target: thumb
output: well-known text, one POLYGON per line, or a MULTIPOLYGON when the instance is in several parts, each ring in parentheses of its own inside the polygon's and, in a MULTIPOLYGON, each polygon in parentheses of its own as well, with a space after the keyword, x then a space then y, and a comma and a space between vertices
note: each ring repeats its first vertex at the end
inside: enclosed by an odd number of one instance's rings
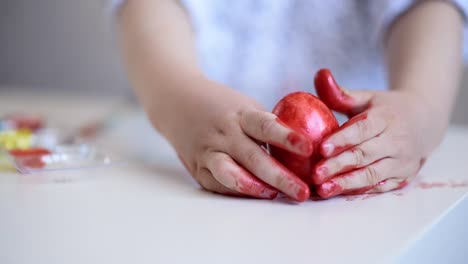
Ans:
POLYGON ((365 110, 373 96, 373 93, 369 91, 347 91, 338 85, 329 69, 321 69, 315 74, 314 82, 318 97, 331 109, 340 113, 345 114, 351 117, 365 110))

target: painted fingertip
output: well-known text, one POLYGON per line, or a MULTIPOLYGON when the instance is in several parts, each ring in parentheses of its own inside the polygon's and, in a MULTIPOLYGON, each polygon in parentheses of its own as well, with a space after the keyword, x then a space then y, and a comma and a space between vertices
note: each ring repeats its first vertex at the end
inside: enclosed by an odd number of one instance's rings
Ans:
POLYGON ((299 188, 295 195, 294 199, 299 202, 303 202, 309 199, 310 195, 310 190, 308 186, 306 184, 305 187, 303 187, 299 188))
POLYGON ((258 197, 262 199, 266 199, 271 200, 275 199, 278 195, 279 192, 275 190, 268 189, 264 189, 261 193, 259 193, 258 197))
POLYGON ((315 168, 314 175, 312 176, 312 180, 314 183, 315 184, 322 184, 325 180, 326 176, 327 177, 329 173, 328 167, 327 169, 326 165, 320 165, 315 168))
POLYGON ((334 151, 335 147, 332 143, 323 143, 321 147, 321 151, 323 156, 328 157, 331 155, 332 155, 333 151, 334 151))
POLYGON ((292 146, 297 148, 297 150, 301 153, 297 153, 305 156, 309 156, 311 155, 313 151, 313 147, 312 143, 309 139, 302 135, 296 132, 292 132, 288 134, 287 139, 288 141, 292 146))
POLYGON ((317 191, 318 194, 323 198, 329 198, 340 194, 343 192, 343 188, 335 181, 334 180, 330 180, 330 181, 324 183, 318 186, 317 191))

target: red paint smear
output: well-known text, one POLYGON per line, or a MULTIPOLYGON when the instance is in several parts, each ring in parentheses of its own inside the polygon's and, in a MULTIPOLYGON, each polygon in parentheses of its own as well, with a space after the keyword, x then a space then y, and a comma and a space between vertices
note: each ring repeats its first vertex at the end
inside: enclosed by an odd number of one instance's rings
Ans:
POLYGON ((287 141, 288 140, 290 144, 294 146, 303 141, 302 137, 298 135, 298 134, 294 132, 290 132, 287 137, 287 141))
POLYGON ((289 190, 284 194, 286 194, 295 200, 299 202, 302 202, 310 198, 310 191, 309 187, 306 183, 293 173, 287 169, 284 165, 275 159, 271 158, 272 162, 274 163, 276 167, 281 173, 284 177, 284 178, 287 182, 286 186, 287 185, 289 190))
POLYGON ((246 194, 259 198, 266 199, 274 199, 278 195, 278 191, 264 182, 257 178, 242 167, 238 166, 238 170, 234 171, 232 174, 235 180, 235 184, 240 192, 246 194))
POLYGON ((358 166, 355 164, 349 164, 351 165, 346 165, 341 168, 336 174, 341 174, 352 171, 353 170, 358 169, 358 166))
POLYGON ((423 167, 427 160, 427 158, 422 158, 420 161, 420 165, 418 169, 419 172, 422 167, 423 167))
POLYGON ((339 130, 341 131, 342 130, 360 121, 366 120, 368 117, 368 113, 366 112, 364 112, 360 114, 353 117, 346 122, 341 126, 339 130))
POLYGON ((287 139, 291 145, 298 148, 302 154, 306 156, 310 156, 311 155, 313 151, 313 147, 312 142, 311 142, 304 136, 299 135, 297 132, 290 132, 287 137, 287 139))
MULTIPOLYGON (((303 156, 308 157, 312 154, 313 150, 313 146, 311 141, 304 135, 301 135, 299 132, 295 131, 291 131, 287 136, 287 140, 293 147, 297 147, 299 150, 301 152, 296 154, 303 156)), ((270 141, 267 144, 275 146, 287 151, 290 148, 278 142, 274 142, 270 141)), ((288 125, 278 118, 276 118, 276 122, 285 127, 287 127, 291 129, 288 125)))
POLYGON ((257 180, 254 180, 248 181, 244 179, 235 183, 239 185, 239 190, 241 193, 250 195, 258 198, 269 199, 275 199, 279 192, 264 183, 257 180))
POLYGON ((329 198, 337 195, 342 193, 343 191, 343 189, 336 181, 332 180, 322 184, 317 187, 317 193, 323 198, 329 198))
POLYGON ((418 188, 425 189, 442 188, 447 187, 448 185, 447 183, 441 182, 419 182, 417 185, 418 188))
POLYGON ((339 87, 329 69, 321 69, 315 74, 314 82, 317 93, 319 97, 327 106, 336 111, 350 115, 355 105, 354 99, 343 90, 339 87))
POLYGON ((353 201, 358 199, 362 196, 356 195, 349 195, 348 197, 347 195, 345 200, 348 201, 353 201))
MULTIPOLYGON (((320 148, 321 154, 325 157, 329 157, 337 155, 343 152, 348 149, 352 148, 354 146, 349 144, 348 145, 340 146, 335 146, 335 147, 332 152, 328 153, 325 147, 325 145, 330 144, 334 144, 329 142, 328 138, 324 140, 324 141, 321 145, 321 150, 320 148)), ((352 118, 345 123, 334 133, 332 134, 340 133, 338 132, 342 131, 348 127, 360 121, 366 120, 368 118, 368 114, 369 113, 365 112, 363 113, 358 115, 352 118)))
POLYGON ((462 182, 452 182, 450 185, 450 187, 455 188, 467 188, 468 186, 468 182, 466 181, 462 182))
POLYGON ((368 186, 364 187, 348 191, 342 194, 345 195, 361 195, 366 193, 374 188, 376 186, 368 186))
POLYGON ((409 184, 409 181, 407 180, 403 180, 403 182, 402 180, 396 188, 397 190, 401 189, 405 187, 409 184))
POLYGON ((381 195, 377 193, 374 194, 368 194, 364 196, 361 200, 367 200, 374 197, 381 195))

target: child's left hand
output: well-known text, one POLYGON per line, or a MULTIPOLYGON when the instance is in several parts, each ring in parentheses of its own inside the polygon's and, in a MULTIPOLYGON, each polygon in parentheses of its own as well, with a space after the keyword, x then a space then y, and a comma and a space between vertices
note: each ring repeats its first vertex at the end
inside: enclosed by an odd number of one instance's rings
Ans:
POLYGON ((439 124, 431 121, 429 107, 421 98, 414 94, 402 91, 372 92, 363 91, 361 92, 341 93, 341 98, 337 97, 331 100, 324 100, 330 108, 344 113, 353 118, 347 122, 336 132, 325 139, 321 145, 321 154, 325 157, 315 168, 313 180, 318 186, 317 191, 319 195, 326 198, 342 194, 359 194, 375 192, 384 192, 403 187, 417 174, 430 152, 438 143, 438 139, 434 138, 429 131, 439 124))

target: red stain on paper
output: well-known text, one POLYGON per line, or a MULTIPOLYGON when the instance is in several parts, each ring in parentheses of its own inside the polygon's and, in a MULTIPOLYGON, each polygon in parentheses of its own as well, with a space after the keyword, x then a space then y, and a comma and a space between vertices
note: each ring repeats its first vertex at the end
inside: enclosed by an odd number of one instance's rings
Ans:
POLYGON ((451 182, 450 185, 451 188, 468 188, 468 181, 463 181, 465 182, 451 182))
POLYGON ((439 188, 443 188, 448 186, 448 184, 444 182, 426 182, 422 181, 418 183, 417 182, 417 187, 421 189, 428 189, 439 188))

